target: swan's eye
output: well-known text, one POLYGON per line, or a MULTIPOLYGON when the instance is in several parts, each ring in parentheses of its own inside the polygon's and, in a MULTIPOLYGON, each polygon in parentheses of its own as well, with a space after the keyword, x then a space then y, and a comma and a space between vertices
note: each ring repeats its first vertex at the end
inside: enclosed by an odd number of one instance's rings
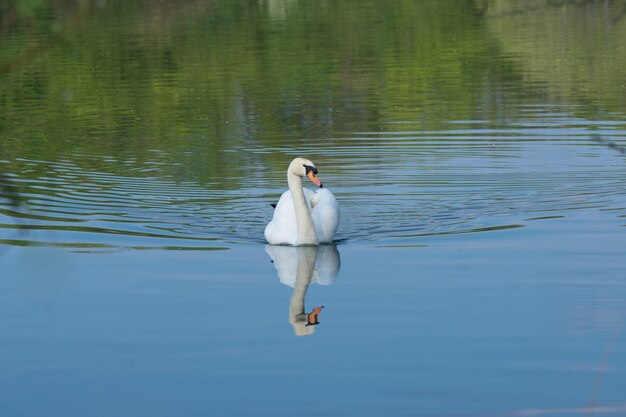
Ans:
POLYGON ((315 174, 319 173, 318 172, 317 168, 303 164, 304 168, 305 166, 305 171, 307 175, 311 171, 315 174))

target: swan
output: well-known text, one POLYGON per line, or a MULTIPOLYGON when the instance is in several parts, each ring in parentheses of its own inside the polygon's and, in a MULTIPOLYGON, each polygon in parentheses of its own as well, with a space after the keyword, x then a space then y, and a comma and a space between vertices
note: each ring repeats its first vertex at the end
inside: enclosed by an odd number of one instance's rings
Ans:
POLYGON ((339 223, 339 208, 333 193, 323 186, 317 175, 318 171, 314 164, 306 158, 294 158, 287 169, 287 175, 289 190, 283 193, 275 207, 273 218, 266 227, 264 234, 267 241, 273 245, 317 245, 327 243, 331 243, 339 223), (316 192, 303 188, 302 180, 305 176, 321 189, 316 192))

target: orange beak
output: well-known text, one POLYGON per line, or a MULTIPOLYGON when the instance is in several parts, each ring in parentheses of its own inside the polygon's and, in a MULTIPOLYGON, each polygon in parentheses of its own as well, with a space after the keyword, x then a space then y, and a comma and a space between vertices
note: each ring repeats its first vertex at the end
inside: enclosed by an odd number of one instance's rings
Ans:
POLYGON ((320 306, 315 308, 314 308, 312 312, 307 315, 307 322, 306 326, 319 324, 318 316, 320 315, 322 310, 325 306, 320 306))
POLYGON ((321 181, 320 181, 312 170, 310 170, 306 175, 313 183, 319 187, 322 187, 322 185, 321 181))

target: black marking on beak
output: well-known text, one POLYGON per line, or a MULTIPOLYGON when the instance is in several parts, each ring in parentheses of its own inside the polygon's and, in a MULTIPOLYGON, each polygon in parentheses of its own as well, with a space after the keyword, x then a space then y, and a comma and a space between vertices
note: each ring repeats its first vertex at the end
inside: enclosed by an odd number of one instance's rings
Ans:
POLYGON ((305 168, 306 175, 307 174, 311 171, 315 174, 317 175, 318 171, 316 167, 311 166, 304 164, 303 165, 305 168))

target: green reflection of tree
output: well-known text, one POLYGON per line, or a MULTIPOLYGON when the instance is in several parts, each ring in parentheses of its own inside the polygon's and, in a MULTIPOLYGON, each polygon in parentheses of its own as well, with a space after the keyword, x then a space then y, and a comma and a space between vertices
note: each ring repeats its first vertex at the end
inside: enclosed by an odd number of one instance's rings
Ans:
POLYGON ((496 39, 502 52, 511 56, 523 78, 524 84, 532 87, 539 85, 546 95, 546 100, 555 103, 581 104, 580 109, 581 116, 594 117, 594 113, 609 114, 613 112, 623 113, 626 108, 626 74, 623 70, 626 64, 626 0, 488 0, 487 4, 486 25, 488 32, 496 39))
MULTIPOLYGON (((159 150, 162 173, 204 182, 210 187, 236 188, 243 172, 253 167, 285 162, 281 153, 254 155, 248 150, 274 148, 286 149, 341 144, 345 132, 405 129, 394 122, 412 122, 412 129, 439 129, 449 120, 477 119, 496 120, 508 110, 499 105, 503 91, 528 101, 524 71, 525 65, 544 66, 530 54, 518 60, 510 58, 506 26, 516 22, 494 17, 494 7, 503 7, 504 1, 449 0, 433 1, 328 1, 266 0, 242 2, 209 0, 161 1, 6 1, 0 1, 0 35, 4 41, 0 53, 0 126, 5 126, 0 146, 3 158, 25 157, 56 161, 60 156, 95 169, 111 169, 97 159, 71 156, 78 151, 83 155, 102 155, 140 165, 155 156, 146 150, 159 150)), ((601 73, 615 82, 603 81, 602 98, 610 98, 612 86, 622 77, 610 69, 601 73)), ((139 175, 131 163, 115 167, 121 174, 139 175)), ((540 24, 545 28, 552 26, 548 16, 540 24)), ((559 71, 553 75, 555 86, 561 80, 559 71)), ((585 48, 572 57, 584 57, 585 48)), ((615 70, 623 59, 615 57, 615 70)))
POLYGON ((475 91, 464 88, 475 75, 465 67, 478 43, 477 21, 470 1, 424 2, 284 2, 283 13, 276 13, 278 2, 175 1, 167 2, 126 2, 111 0, 98 7, 98 3, 77 1, 71 4, 33 0, 23 12, 14 2, 2 5, 5 24, 2 29, 12 46, 0 55, 0 64, 5 70, 0 93, 7 138, 1 143, 3 155, 51 159, 70 150, 82 149, 88 154, 149 159, 146 149, 166 150, 173 165, 186 152, 190 153, 194 173, 209 182, 218 177, 227 182, 250 162, 223 154, 227 150, 274 146, 301 147, 308 139, 335 136, 336 132, 379 129, 381 120, 409 119, 436 126, 448 110, 467 118, 475 91), (75 25, 89 10, 88 24, 75 25), (456 50, 464 52, 440 57, 439 52, 456 50), (430 109, 426 118, 420 116, 420 106, 430 109), (438 78, 439 73, 448 73, 446 81, 438 78))

